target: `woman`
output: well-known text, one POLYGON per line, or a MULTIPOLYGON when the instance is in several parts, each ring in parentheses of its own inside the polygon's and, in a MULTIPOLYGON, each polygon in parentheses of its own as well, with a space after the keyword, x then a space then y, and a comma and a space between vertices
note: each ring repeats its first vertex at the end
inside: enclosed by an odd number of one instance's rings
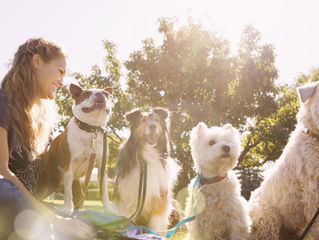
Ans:
POLYGON ((89 226, 77 219, 64 218, 56 215, 35 198, 34 188, 39 174, 38 170, 41 161, 37 160, 46 147, 52 127, 55 112, 51 105, 57 88, 63 86, 63 78, 66 72, 66 58, 61 48, 53 43, 41 38, 31 38, 20 46, 14 56, 11 68, 2 81, 0 92, 0 239, 18 238, 18 234, 33 234, 33 239, 43 239, 48 237, 52 234, 50 227, 53 223, 55 231, 63 235, 62 239, 70 237, 87 239, 91 231, 89 226), (42 224, 26 227, 20 226, 26 223, 25 217, 29 223, 38 219, 42 224), (26 228, 27 232, 20 229, 26 228))

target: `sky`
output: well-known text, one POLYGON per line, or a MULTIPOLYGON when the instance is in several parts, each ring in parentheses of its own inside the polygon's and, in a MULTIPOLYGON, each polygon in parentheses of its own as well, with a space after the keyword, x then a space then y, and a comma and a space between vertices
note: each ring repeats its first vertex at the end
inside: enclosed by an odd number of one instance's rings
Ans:
POLYGON ((8 65, 19 45, 32 37, 44 37, 63 46, 68 56, 68 70, 89 75, 92 66, 96 64, 102 67, 104 54, 103 47, 103 40, 108 40, 114 42, 117 48, 117 57, 122 61, 126 60, 132 52, 141 49, 143 40, 150 37, 160 42, 161 36, 157 30, 159 17, 176 17, 182 21, 191 15, 196 21, 203 18, 209 19, 208 26, 214 26, 213 31, 217 31, 230 41, 232 50, 236 51, 243 30, 246 25, 251 24, 262 34, 262 42, 273 44, 275 48, 276 60, 276 66, 279 71, 278 83, 293 83, 301 73, 308 74, 315 67, 319 67, 319 1, 313 0, 165 0, 158 1, 148 0, 41 0, 0 0, 0 82, 8 70, 8 65))

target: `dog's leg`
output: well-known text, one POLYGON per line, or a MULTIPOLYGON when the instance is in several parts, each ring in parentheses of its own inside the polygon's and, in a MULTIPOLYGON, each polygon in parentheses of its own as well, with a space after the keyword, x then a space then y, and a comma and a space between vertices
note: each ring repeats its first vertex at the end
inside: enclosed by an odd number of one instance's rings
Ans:
POLYGON ((67 215, 71 215, 73 211, 72 194, 72 190, 73 174, 70 168, 68 171, 64 173, 64 211, 67 215))
POLYGON ((162 235, 164 230, 166 233, 166 231, 169 224, 170 206, 168 200, 168 196, 167 192, 162 192, 161 195, 161 199, 155 198, 151 201, 153 203, 153 207, 150 219, 149 224, 148 224, 151 229, 160 232, 162 235))
POLYGON ((85 198, 82 188, 82 186, 80 180, 81 179, 74 179, 72 185, 72 192, 73 204, 75 208, 81 208, 83 206, 85 198))

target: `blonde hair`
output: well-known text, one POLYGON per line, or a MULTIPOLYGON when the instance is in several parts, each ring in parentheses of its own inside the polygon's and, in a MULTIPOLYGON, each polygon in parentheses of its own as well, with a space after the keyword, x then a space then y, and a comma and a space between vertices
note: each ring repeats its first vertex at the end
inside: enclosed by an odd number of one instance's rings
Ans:
POLYGON ((53 43, 42 38, 31 38, 23 44, 19 46, 18 50, 15 54, 9 71, 4 78, 1 84, 1 88, 4 94, 7 103, 9 114, 10 125, 17 136, 20 143, 26 147, 33 157, 37 157, 45 150, 54 121, 51 121, 57 113, 47 104, 52 104, 52 101, 37 99, 38 86, 35 75, 35 69, 32 60, 34 54, 39 54, 42 60, 47 63, 54 59, 62 56, 65 57, 62 48, 53 43))

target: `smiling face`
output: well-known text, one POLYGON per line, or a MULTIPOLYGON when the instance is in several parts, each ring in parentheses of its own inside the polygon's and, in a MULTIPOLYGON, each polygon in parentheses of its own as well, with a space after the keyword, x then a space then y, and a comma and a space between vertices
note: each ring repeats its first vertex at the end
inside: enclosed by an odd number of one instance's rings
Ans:
POLYGON ((113 88, 99 89, 83 89, 77 85, 71 84, 70 86, 70 90, 72 97, 75 101, 75 103, 72 107, 72 111, 75 117, 84 122, 94 126, 105 126, 109 119, 111 113, 112 103, 112 96, 113 88))
POLYGON ((222 127, 214 127, 208 128, 204 123, 200 123, 192 130, 191 137, 191 146, 192 156, 194 160, 194 164, 197 172, 204 175, 205 177, 209 177, 220 176, 226 173, 236 165, 239 156, 240 150, 240 142, 237 130, 229 124, 227 124, 222 127))
POLYGON ((126 115, 126 119, 130 122, 131 127, 131 131, 132 131, 134 135, 138 136, 139 139, 143 139, 144 142, 150 145, 154 146, 158 145, 163 137, 163 133, 167 130, 168 124, 167 119, 168 121, 169 113, 167 109, 161 108, 155 108, 150 112, 143 112, 139 110, 132 111, 126 115))
POLYGON ((37 95, 39 99, 53 99, 56 91, 58 87, 63 87, 63 78, 66 72, 66 60, 64 56, 59 56, 55 58, 48 62, 44 62, 38 54, 33 55, 33 62, 35 69, 35 73, 36 79, 38 86, 37 91, 37 95))

